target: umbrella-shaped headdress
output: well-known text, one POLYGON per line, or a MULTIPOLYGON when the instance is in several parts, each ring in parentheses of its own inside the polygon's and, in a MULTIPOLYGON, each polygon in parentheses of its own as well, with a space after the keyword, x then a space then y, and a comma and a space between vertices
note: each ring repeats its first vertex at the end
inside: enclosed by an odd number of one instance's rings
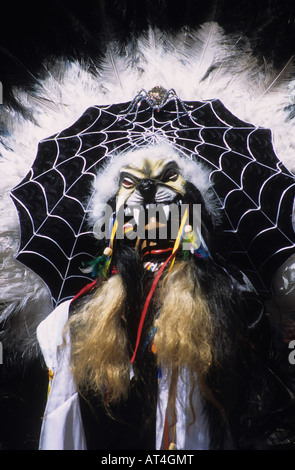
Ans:
POLYGON ((82 264, 97 255, 97 242, 88 223, 88 217, 91 205, 91 191, 96 175, 106 161, 121 152, 157 142, 163 138, 186 157, 203 163, 209 170, 214 192, 221 205, 224 216, 220 230, 223 235, 219 251, 225 258, 234 263, 249 276, 257 290, 265 294, 269 289, 274 272, 295 250, 295 239, 292 221, 292 214, 295 191, 295 179, 274 153, 270 130, 244 122, 227 110, 219 100, 182 101, 173 90, 167 91, 157 87, 148 92, 142 90, 131 102, 101 106, 95 105, 87 109, 72 126, 40 142, 36 158, 28 175, 10 192, 18 211, 21 228, 21 241, 17 259, 37 273, 49 287, 55 304, 72 297, 92 279, 81 271, 82 264))

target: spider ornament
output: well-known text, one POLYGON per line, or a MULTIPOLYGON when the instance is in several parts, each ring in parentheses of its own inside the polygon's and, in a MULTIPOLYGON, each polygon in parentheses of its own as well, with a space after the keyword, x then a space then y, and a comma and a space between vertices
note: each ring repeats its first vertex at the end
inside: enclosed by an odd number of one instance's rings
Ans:
POLYGON ((165 105, 172 101, 174 102, 178 122, 180 126, 184 126, 183 125, 180 120, 179 105, 181 105, 183 111, 190 117, 190 113, 188 109, 193 107, 183 102, 177 95, 174 89, 167 90, 160 86, 156 86, 147 92, 147 91, 143 89, 137 94, 130 104, 124 117, 127 118, 129 114, 135 110, 135 114, 133 120, 130 122, 132 123, 136 122, 139 110, 141 106, 143 101, 144 101, 153 109, 159 112, 165 105))

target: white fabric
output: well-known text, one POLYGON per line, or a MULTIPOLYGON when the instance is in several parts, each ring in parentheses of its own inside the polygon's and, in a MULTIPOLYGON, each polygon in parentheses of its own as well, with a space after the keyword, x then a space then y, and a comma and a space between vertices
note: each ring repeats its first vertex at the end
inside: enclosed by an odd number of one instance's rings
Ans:
POLYGON ((209 449, 209 435, 207 423, 203 413, 201 399, 198 386, 192 396, 192 402, 195 416, 193 416, 189 399, 191 391, 189 374, 187 369, 183 369, 178 380, 178 390, 176 404, 177 421, 176 428, 176 443, 177 449, 194 450, 202 450, 209 449))
MULTIPOLYGON (((37 336, 48 368, 55 372, 45 411, 41 432, 39 450, 87 450, 79 404, 79 400, 72 375, 70 371, 70 346, 68 337, 65 347, 60 347, 63 342, 63 330, 67 320, 70 300, 56 308, 39 326, 37 330, 37 336)), ((177 420, 176 431, 176 445, 178 450, 204 450, 209 448, 209 440, 207 426, 203 416, 198 387, 196 387, 192 398, 196 417, 194 424, 190 425, 192 421, 192 415, 189 401, 190 389, 188 372, 184 369, 180 375, 177 386, 178 390, 176 405, 177 420)), ((159 381, 156 428, 156 450, 162 449, 166 413, 170 380, 168 372, 163 370, 162 377, 159 381)))
MULTIPOLYGON (((198 387, 195 388, 192 398, 192 402, 195 415, 194 417, 192 413, 190 401, 190 379, 187 369, 182 369, 178 379, 177 388, 176 411, 177 418, 175 438, 175 443, 178 450, 209 450, 209 433, 206 420, 202 410, 201 400, 198 387)), ((157 421, 156 426, 157 430, 156 439, 156 449, 161 449, 163 444, 164 427, 168 400, 170 381, 170 377, 168 371, 163 371, 161 380, 159 382, 158 400, 157 409, 157 421)), ((170 433, 170 441, 172 440, 171 431, 170 433)), ((169 413, 168 415, 168 425, 169 423, 169 413)))
POLYGON ((60 347, 63 342, 63 330, 68 318, 69 300, 58 306, 39 326, 37 330, 37 336, 48 368, 54 372, 54 376, 51 387, 43 419, 39 445, 39 449, 44 450, 81 450, 86 449, 86 442, 83 428, 78 396, 70 369, 70 349, 67 337, 67 347, 60 347))

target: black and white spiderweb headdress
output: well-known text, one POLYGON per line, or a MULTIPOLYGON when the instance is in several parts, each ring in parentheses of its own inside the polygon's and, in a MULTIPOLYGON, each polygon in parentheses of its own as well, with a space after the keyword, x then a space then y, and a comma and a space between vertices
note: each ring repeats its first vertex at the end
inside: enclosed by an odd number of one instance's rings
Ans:
POLYGON ((277 158, 273 150, 270 132, 242 121, 230 113, 219 100, 184 102, 171 90, 154 89, 149 92, 142 91, 129 103, 105 106, 94 106, 88 109, 73 126, 41 142, 36 159, 29 174, 12 192, 12 197, 18 209, 22 231, 20 250, 17 259, 31 268, 44 280, 51 290, 54 304, 70 298, 91 279, 84 276, 80 269, 84 261, 96 255, 96 242, 87 225, 87 216, 91 199, 88 192, 104 160, 127 150, 155 144, 163 139, 188 158, 202 163, 209 169, 214 191, 224 212, 221 229, 223 233, 220 254, 245 272, 260 292, 269 291, 273 274, 295 250, 295 240, 291 216, 295 192, 295 178, 277 158), (153 97, 161 90, 162 94, 158 100, 153 97))

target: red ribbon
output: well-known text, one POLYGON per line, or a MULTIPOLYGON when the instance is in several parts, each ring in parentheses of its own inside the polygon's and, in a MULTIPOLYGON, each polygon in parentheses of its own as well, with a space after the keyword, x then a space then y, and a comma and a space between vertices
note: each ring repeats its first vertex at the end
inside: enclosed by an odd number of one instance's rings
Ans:
POLYGON ((135 359, 139 345, 144 322, 150 302, 158 282, 164 270, 171 258, 175 256, 176 252, 176 251, 170 255, 161 267, 158 272, 154 280, 150 291, 145 302, 145 304, 142 312, 137 334, 137 338, 134 353, 131 359, 131 363, 133 363, 135 359))

